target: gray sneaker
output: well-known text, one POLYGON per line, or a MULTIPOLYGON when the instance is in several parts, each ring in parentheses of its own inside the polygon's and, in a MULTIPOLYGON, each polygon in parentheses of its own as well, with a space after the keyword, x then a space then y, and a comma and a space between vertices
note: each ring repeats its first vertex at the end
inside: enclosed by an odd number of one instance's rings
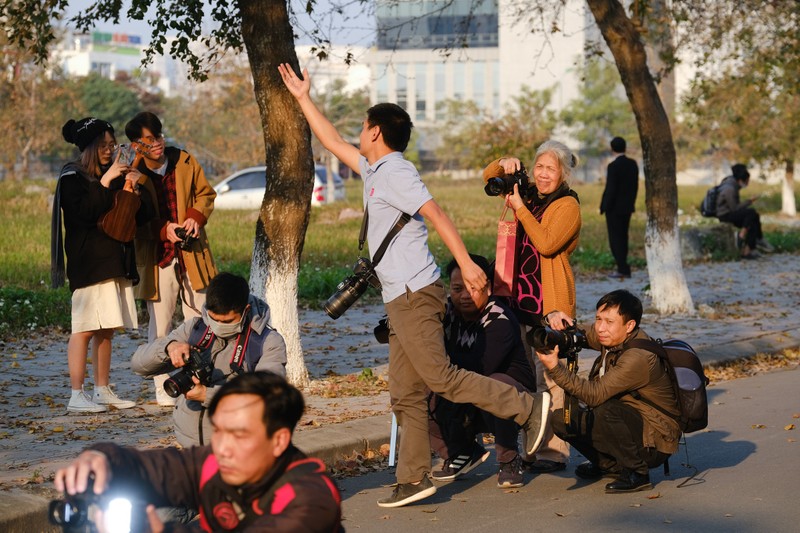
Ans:
POLYGON ((756 245, 756 249, 762 253, 773 253, 775 250, 773 246, 769 242, 762 238, 757 241, 756 245))
POLYGON ((392 495, 377 502, 380 507, 389 508, 400 507, 423 499, 435 494, 436 488, 426 474, 421 481, 415 485, 411 483, 397 484, 394 489, 392 495))
POLYGON ((524 434, 525 452, 529 457, 534 455, 542 443, 543 438, 548 421, 550 410, 550 393, 546 391, 541 393, 533 393, 534 405, 528 419, 522 427, 524 434))
POLYGON ((523 470, 521 458, 518 455, 515 459, 507 463, 501 463, 498 475, 497 486, 502 489, 523 487, 523 470))

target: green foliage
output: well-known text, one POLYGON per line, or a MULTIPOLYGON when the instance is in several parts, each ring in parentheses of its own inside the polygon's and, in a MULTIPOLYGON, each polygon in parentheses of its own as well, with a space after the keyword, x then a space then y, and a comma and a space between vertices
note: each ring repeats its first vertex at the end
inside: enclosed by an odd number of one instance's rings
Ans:
POLYGON ((468 169, 483 168, 488 162, 503 156, 514 155, 528 165, 532 163, 537 147, 550 136, 557 123, 555 114, 548 109, 552 98, 552 90, 535 91, 527 87, 523 87, 520 94, 514 98, 502 117, 495 119, 479 109, 473 101, 443 101, 445 121, 437 130, 443 141, 435 154, 442 159, 445 168, 468 169))
POLYGON ((33 290, 11 287, 0 287, 0 335, 4 338, 31 332, 41 328, 68 328, 71 321, 71 296, 69 290, 65 288, 54 290, 33 290))
POLYGON ((561 114, 561 119, 575 138, 580 141, 584 155, 589 156, 603 156, 607 154, 609 142, 614 136, 620 136, 630 141, 639 138, 634 117, 615 66, 604 57, 596 57, 587 61, 580 72, 580 77, 583 82, 579 91, 579 97, 569 102, 561 114))
MULTIPOLYGON (((128 120, 141 111, 141 108, 137 94, 123 84, 109 80, 93 73, 86 77, 76 80, 75 89, 80 99, 82 110, 82 115, 93 116, 109 121, 115 128, 118 140, 120 143, 124 137, 124 127, 128 120)), ((81 117, 75 117, 76 120, 81 117)))

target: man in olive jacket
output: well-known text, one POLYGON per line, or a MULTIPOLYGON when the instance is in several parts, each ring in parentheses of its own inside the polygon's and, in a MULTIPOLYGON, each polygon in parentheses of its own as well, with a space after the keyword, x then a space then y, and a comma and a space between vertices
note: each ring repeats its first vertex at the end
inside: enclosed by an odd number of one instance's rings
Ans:
MULTIPOLYGON (((586 335, 586 345, 602 352, 595 361, 587 379, 579 377, 558 364, 558 346, 548 353, 538 349, 537 354, 555 382, 587 407, 572 413, 570 428, 565 426, 563 413, 556 411, 552 416, 554 432, 571 444, 590 461, 576 467, 576 475, 585 479, 597 479, 609 473, 618 478, 605 486, 608 493, 637 491, 651 488, 648 469, 661 465, 677 448, 681 432, 676 419, 681 414, 671 379, 662 361, 656 354, 640 348, 627 348, 630 339, 651 339, 639 326, 642 314, 642 303, 637 297, 625 290, 616 290, 605 295, 597 302, 595 322, 586 335)), ((575 321, 567 314, 557 311, 547 315, 546 320, 551 329, 562 330, 575 321)))

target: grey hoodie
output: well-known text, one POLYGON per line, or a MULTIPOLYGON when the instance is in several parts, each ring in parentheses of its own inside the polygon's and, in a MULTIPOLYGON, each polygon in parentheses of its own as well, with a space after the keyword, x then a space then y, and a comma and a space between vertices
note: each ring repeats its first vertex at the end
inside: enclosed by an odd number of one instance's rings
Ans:
MULTIPOLYGON (((209 418, 205 412, 219 387, 237 374, 231 370, 230 362, 235 345, 235 338, 224 339, 215 336, 210 351, 215 367, 207 389, 205 403, 186 399, 185 394, 179 397, 173 413, 177 440, 183 446, 204 445, 210 443, 212 428, 209 418)), ((247 352, 260 346, 260 357, 254 371, 269 371, 285 377, 286 349, 282 336, 275 330, 269 327, 270 311, 267 303, 251 294, 249 299, 251 320, 249 326, 252 330, 247 352)), ((175 370, 166 351, 168 344, 172 342, 188 342, 195 325, 202 318, 191 318, 166 336, 139 347, 133 356, 131 366, 135 373, 144 377, 150 377, 175 370)), ((244 366, 246 371, 250 370, 246 362, 244 366)))

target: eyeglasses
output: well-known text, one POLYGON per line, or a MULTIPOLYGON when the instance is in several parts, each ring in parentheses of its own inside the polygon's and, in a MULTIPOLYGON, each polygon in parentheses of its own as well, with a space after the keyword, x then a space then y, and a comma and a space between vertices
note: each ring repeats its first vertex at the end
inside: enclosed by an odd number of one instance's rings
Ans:
POLYGON ((163 142, 164 138, 163 134, 160 134, 156 136, 148 136, 140 138, 139 141, 142 144, 149 147, 157 143, 163 142))
POLYGON ((118 149, 118 144, 114 143, 100 143, 98 146, 98 150, 101 151, 108 150, 112 152, 113 152, 118 149))

